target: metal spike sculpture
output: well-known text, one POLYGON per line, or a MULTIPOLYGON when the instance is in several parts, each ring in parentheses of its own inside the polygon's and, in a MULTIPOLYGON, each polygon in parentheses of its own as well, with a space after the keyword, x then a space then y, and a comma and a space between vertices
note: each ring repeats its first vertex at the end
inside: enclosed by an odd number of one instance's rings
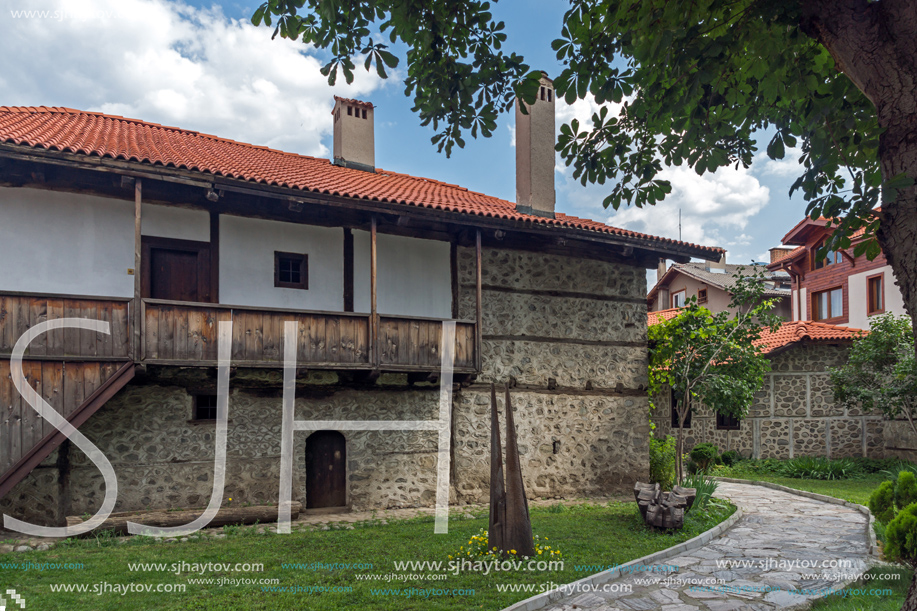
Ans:
POLYGON ((491 401, 492 405, 491 482, 491 497, 489 535, 489 546, 505 553, 515 550, 517 556, 534 556, 535 552, 531 525, 522 476, 513 415, 508 386, 506 390, 505 399, 507 428, 506 469, 507 479, 504 485, 503 469, 495 388, 492 383, 491 401))

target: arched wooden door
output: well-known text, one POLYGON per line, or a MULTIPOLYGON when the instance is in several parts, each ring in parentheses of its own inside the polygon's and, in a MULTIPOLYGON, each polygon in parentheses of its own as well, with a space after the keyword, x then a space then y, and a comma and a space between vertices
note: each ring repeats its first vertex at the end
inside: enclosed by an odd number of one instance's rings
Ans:
POLYGON ((306 508, 342 507, 346 505, 346 442, 343 435, 336 431, 317 431, 308 437, 306 441, 306 508))

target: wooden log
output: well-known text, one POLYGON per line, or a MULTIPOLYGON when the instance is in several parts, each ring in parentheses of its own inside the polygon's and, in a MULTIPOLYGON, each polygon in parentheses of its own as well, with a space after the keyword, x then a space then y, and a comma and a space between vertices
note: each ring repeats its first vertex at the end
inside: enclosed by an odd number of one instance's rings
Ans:
POLYGON ((679 486, 673 486, 673 492, 685 498, 686 500, 686 505, 685 507, 686 511, 690 510, 693 505, 694 501, 696 497, 696 488, 686 488, 679 486))
MULTIPOLYGON (((203 509, 169 511, 163 510, 112 513, 96 530, 109 530, 119 534, 127 534, 127 521, 133 522, 149 526, 166 527, 182 526, 194 520, 203 513, 203 509)), ((250 507, 222 507, 207 527, 218 527, 231 524, 271 523, 277 521, 278 506, 254 506, 250 507)), ((297 518, 302 509, 302 504, 294 501, 291 506, 291 520, 297 518)), ((85 520, 79 516, 67 516, 67 526, 77 526, 85 520)))

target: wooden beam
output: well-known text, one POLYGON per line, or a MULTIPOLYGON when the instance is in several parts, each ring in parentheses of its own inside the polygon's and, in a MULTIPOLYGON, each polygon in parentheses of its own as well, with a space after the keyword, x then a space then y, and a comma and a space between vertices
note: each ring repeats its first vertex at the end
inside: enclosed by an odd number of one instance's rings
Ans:
MULTIPOLYGON (((67 437, 55 429, 26 453, 15 465, 0 476, 0 498, 4 497, 13 487, 23 479, 58 447, 67 437)), ((109 400, 134 377, 134 366, 133 362, 127 362, 117 371, 76 409, 69 415, 68 420, 75 428, 79 428, 91 416, 109 400)))
POLYGON ((354 242, 353 233, 351 228, 344 228, 344 268, 343 272, 344 276, 344 285, 343 289, 344 307, 345 312, 354 312, 354 242))
POLYGON ((482 284, 482 242, 481 229, 476 230, 476 324, 475 331, 476 335, 475 344, 475 367, 477 371, 482 371, 482 284))
POLYGON ((211 301, 214 303, 219 303, 219 279, 220 257, 220 217, 219 212, 215 210, 210 210, 210 268, 211 301))
POLYGON ((371 362, 375 368, 379 368, 380 358, 378 344, 378 333, 379 321, 377 309, 377 219, 373 215, 371 226, 371 265, 370 269, 371 309, 370 336, 370 340, 372 348, 372 357, 371 362))
POLYGON ((141 222, 142 216, 141 212, 142 206, 142 180, 137 178, 134 185, 135 213, 135 224, 134 275, 134 295, 131 305, 132 317, 132 345, 133 357, 135 361, 140 361, 141 333, 141 326, 142 322, 141 315, 141 276, 142 262, 141 258, 142 248, 141 222))

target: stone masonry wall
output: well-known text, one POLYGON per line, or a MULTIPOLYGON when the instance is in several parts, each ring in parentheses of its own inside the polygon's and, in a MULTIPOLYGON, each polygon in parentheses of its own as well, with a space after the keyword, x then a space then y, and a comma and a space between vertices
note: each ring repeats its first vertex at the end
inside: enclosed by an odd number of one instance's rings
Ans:
MULTIPOLYGON (((738 430, 717 430, 715 414, 705 405, 695 409, 690 429, 685 430, 685 451, 702 442, 714 443, 722 450, 737 449, 744 457, 765 458, 792 458, 796 456, 827 456, 832 458, 862 456, 880 458, 886 455, 883 437, 884 423, 880 415, 865 415, 856 407, 847 408, 834 402, 827 368, 839 366, 846 362, 847 348, 839 345, 801 344, 775 355, 771 362, 772 371, 766 376, 763 389, 756 394, 754 402, 738 430)), ((653 401, 656 406, 653 418, 656 436, 674 435, 676 431, 671 426, 671 402, 669 392, 653 401)))
MULTIPOLYGON (((490 431, 489 382, 511 383, 523 473, 528 496, 558 498, 623 492, 648 474, 648 424, 645 277, 643 268, 532 253, 487 249, 483 250, 483 371, 475 383, 453 393, 452 503, 486 502, 488 496, 490 431)), ((205 507, 212 491, 215 424, 191 422, 193 398, 184 377, 165 373, 155 379, 131 383, 80 428, 112 462, 119 479, 117 510, 205 507)), ((224 505, 276 503, 279 489, 281 418, 280 372, 237 369, 231 383, 224 505)), ((435 501, 437 434, 423 431, 343 432, 346 439, 348 504, 355 510, 432 505, 435 501)), ((438 416, 439 387, 434 384, 408 385, 406 375, 384 374, 376 384, 352 385, 331 372, 310 372, 297 380, 296 419, 431 420, 438 416)), ((95 466, 74 447, 69 453, 69 504, 56 452, 0 502, 3 511, 18 518, 42 524, 58 524, 64 515, 95 513, 105 493, 102 478, 95 466)), ((460 317, 474 319, 474 250, 459 248, 460 317)), ((305 452, 308 433, 294 434, 294 499, 306 503, 305 452)))

